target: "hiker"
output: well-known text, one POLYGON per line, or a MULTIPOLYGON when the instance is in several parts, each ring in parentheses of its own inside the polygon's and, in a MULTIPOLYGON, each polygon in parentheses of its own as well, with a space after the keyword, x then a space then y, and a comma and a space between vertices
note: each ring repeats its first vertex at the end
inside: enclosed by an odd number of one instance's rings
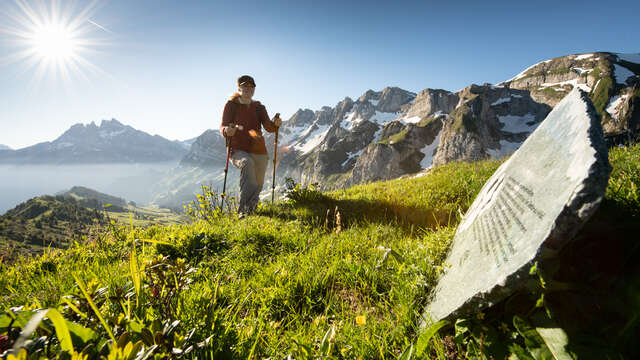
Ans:
POLYGON ((230 146, 230 160, 234 166, 240 170, 240 194, 238 211, 241 217, 252 212, 259 202, 259 195, 263 186, 268 158, 264 137, 262 135, 261 127, 270 132, 274 132, 281 126, 282 122, 278 113, 271 121, 264 106, 258 101, 252 100, 256 85, 254 79, 248 75, 243 75, 237 79, 238 90, 225 105, 220 130, 230 146))

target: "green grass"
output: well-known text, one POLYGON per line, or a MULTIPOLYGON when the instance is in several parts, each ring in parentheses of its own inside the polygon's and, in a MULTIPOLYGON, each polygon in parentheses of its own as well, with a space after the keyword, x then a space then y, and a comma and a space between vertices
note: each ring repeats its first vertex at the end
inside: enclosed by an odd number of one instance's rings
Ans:
POLYGON ((611 117, 605 110, 610 98, 613 94, 614 88, 614 83, 612 79, 610 74, 601 74, 599 71, 596 78, 599 80, 598 86, 593 89, 591 96, 595 109, 602 118, 604 122, 610 121, 611 117))
POLYGON ((401 142, 405 140, 408 133, 408 129, 406 128, 404 129, 403 129, 399 132, 379 141, 378 143, 380 144, 389 145, 401 142))
MULTIPOLYGON (((453 163, 438 167, 423 177, 372 183, 325 193, 298 187, 283 204, 261 206, 257 214, 242 220, 217 212, 207 221, 143 228, 115 223, 103 237, 8 266, 0 266, 0 304, 5 311, 20 306, 0 316, 0 346, 14 341, 36 309, 55 308, 64 316, 75 350, 93 358, 145 348, 158 355, 189 358, 301 358, 394 359, 414 347, 421 357, 445 359, 453 356, 502 358, 505 351, 522 354, 531 343, 524 340, 526 324, 533 323, 541 309, 572 315, 561 300, 568 292, 545 293, 548 289, 539 290, 532 301, 529 294, 517 294, 507 302, 527 309, 524 313, 512 310, 513 305, 498 304, 480 316, 446 325, 430 338, 420 337, 419 320, 430 292, 444 268, 443 261, 458 222, 485 181, 501 163, 493 161, 453 163), (103 321, 118 342, 112 343, 103 321), (542 302, 537 301, 540 294, 547 294, 542 302)), ((616 233, 623 253, 632 259, 634 243, 626 240, 637 226, 640 146, 613 150, 610 156, 614 168, 603 209, 594 219, 599 233, 619 225, 616 233), (620 225, 610 217, 626 216, 620 225)), ((602 286, 590 295, 594 300, 602 290, 622 306, 603 300, 602 305, 615 327, 598 324, 596 330, 581 318, 572 326, 561 326, 572 338, 586 332, 599 336, 618 352, 630 356, 638 353, 628 347, 639 322, 630 315, 636 310, 634 276, 639 267, 633 261, 622 262, 613 277, 614 288, 602 286)), ((31 356, 52 357, 70 345, 56 336, 65 333, 62 324, 45 319, 32 335, 47 341, 30 341, 25 347, 31 356)), ((597 272, 574 272, 573 265, 551 277, 544 273, 549 285, 582 276, 587 285, 602 279, 597 272)), ((570 246, 564 257, 584 259, 583 246, 570 246)), ((577 237, 583 238, 594 231, 590 228, 577 237)), ((586 343, 573 341, 577 351, 586 343)), ((553 320, 563 324, 565 319, 560 315, 553 320)))
MULTIPOLYGON (((459 131, 476 132, 478 131, 477 127, 474 122, 474 118, 471 106, 469 100, 463 105, 454 110, 450 116, 454 119, 452 127, 452 131, 459 131)), ((476 95, 474 98, 478 96, 476 95)))
POLYGON ((561 99, 569 92, 565 91, 558 91, 551 87, 546 87, 542 90, 537 90, 535 91, 544 94, 546 97, 558 99, 561 99))

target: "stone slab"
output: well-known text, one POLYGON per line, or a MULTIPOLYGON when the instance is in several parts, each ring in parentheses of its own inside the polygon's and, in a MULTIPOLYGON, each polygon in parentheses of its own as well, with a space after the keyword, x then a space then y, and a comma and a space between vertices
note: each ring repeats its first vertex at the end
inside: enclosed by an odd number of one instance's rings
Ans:
POLYGON ((440 279, 423 314, 423 325, 447 318, 465 316, 496 303, 522 286, 531 266, 538 258, 543 247, 560 248, 570 240, 597 208, 604 195, 611 169, 599 119, 586 93, 576 88, 560 102, 514 154, 494 174, 486 183, 459 225, 446 261, 450 266, 440 279))

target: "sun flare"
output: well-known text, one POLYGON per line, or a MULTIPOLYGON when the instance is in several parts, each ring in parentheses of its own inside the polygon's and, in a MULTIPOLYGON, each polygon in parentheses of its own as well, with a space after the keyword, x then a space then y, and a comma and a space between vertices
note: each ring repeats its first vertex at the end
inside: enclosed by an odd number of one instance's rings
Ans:
POLYGON ((60 24, 49 24, 35 29, 32 40, 32 45, 36 54, 46 59, 57 59, 63 61, 69 60, 74 57, 77 46, 73 33, 67 28, 60 24))
POLYGON ((24 67, 25 72, 34 68, 37 81, 48 75, 68 81, 73 76, 80 76, 86 79, 86 72, 100 73, 102 71, 88 60, 86 54, 91 53, 96 53, 96 48, 106 43, 88 37, 96 32, 110 32, 90 19, 95 12, 97 0, 90 2, 86 7, 79 9, 74 8, 75 3, 65 3, 64 8, 61 1, 52 0, 48 2, 36 2, 34 6, 24 0, 14 0, 14 7, 7 12, 6 26, 0 26, 0 32, 17 49, 6 56, 0 58, 0 65, 5 64, 17 63, 24 67))

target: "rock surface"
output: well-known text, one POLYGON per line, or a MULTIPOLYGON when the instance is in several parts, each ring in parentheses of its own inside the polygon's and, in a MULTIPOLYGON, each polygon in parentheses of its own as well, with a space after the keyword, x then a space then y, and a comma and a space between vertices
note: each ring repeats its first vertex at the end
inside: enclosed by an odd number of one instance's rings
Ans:
POLYGON ((440 279, 424 315, 424 321, 428 323, 450 317, 464 316, 500 301, 521 286, 533 263, 539 258, 543 247, 559 249, 570 240, 597 208, 604 195, 610 171, 606 148, 599 119, 586 93, 576 89, 564 98, 525 142, 495 173, 487 182, 459 225, 446 261, 451 266, 440 279))

